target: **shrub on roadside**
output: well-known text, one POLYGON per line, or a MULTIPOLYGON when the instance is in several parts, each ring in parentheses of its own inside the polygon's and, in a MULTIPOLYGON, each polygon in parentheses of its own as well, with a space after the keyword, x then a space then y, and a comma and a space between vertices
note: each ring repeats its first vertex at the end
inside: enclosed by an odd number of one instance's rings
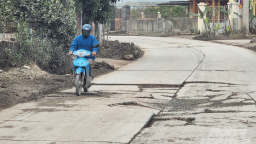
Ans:
POLYGON ((17 31, 16 36, 19 47, 15 49, 8 47, 3 47, 3 52, 6 53, 6 60, 0 62, 0 68, 3 68, 7 66, 12 67, 22 66, 31 62, 36 62, 42 69, 47 71, 51 73, 61 74, 70 73, 72 61, 72 59, 65 54, 64 46, 69 43, 71 43, 75 36, 77 32, 76 25, 76 21, 75 4, 74 0, 50 0, 42 1, 34 0, 36 1, 26 0, 21 1, 11 0, 2 0, 0 3, 0 29, 3 33, 7 33, 7 23, 17 23, 17 31), (29 34, 29 27, 34 29, 33 34, 29 34))

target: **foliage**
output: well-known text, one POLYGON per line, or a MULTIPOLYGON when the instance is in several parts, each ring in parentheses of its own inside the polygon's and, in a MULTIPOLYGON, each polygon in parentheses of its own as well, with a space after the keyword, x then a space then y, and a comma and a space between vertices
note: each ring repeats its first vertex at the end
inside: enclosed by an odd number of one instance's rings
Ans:
POLYGON ((242 18, 242 15, 237 14, 239 13, 233 12, 234 14, 241 18, 242 18))
POLYGON ((76 28, 76 21, 75 4, 73 0, 67 0, 63 2, 59 0, 46 0, 42 1, 36 0, 30 1, 32 0, 2 0, 1 3, 1 8, 8 6, 8 9, 0 9, 6 16, 6 21, 17 23, 22 19, 26 22, 29 26, 34 28, 38 35, 49 38, 56 39, 58 43, 69 42, 73 39, 77 31, 76 28))
POLYGON ((217 24, 216 29, 217 30, 219 30, 220 26, 220 24, 217 24))
POLYGON ((140 7, 131 10, 131 17, 132 19, 136 19, 141 18, 141 12, 143 12, 144 13, 146 18, 157 18, 158 11, 159 12, 160 12, 162 16, 162 18, 168 18, 181 17, 185 17, 187 16, 186 12, 186 8, 181 6, 172 6, 170 7, 164 6, 160 7, 150 7, 138 8, 140 7))
POLYGON ((256 16, 254 16, 253 11, 253 5, 252 0, 249 0, 249 26, 252 30, 254 26, 253 23, 253 19, 256 18, 256 16))
POLYGON ((8 31, 7 30, 8 25, 7 21, 12 18, 12 15, 9 14, 13 12, 12 11, 14 8, 10 1, 6 1, 2 0, 0 2, 0 33, 4 33, 8 31))
MULTIPOLYGON (((210 11, 212 11, 212 17, 215 17, 215 9, 210 9, 208 4, 207 4, 204 11, 202 11, 198 6, 198 14, 192 13, 188 13, 191 15, 196 16, 201 19, 202 19, 205 27, 205 31, 204 36, 205 34, 208 39, 212 38, 211 37, 211 33, 212 29, 214 32, 214 36, 216 31, 217 33, 220 27, 220 24, 217 24, 217 26, 214 25, 215 24, 213 20, 213 25, 211 28, 210 26, 209 17, 206 17, 206 14, 210 11)), ((228 10, 227 10, 222 6, 220 6, 220 8, 218 10, 225 15, 226 19, 229 19, 230 14, 231 14, 232 6, 232 2, 229 6, 228 10)), ((232 31, 230 21, 230 19, 229 22, 228 26, 225 26, 225 31, 228 32, 232 31)))
POLYGON ((209 25, 208 24, 209 28, 209 29, 213 30, 214 36, 216 35, 216 32, 219 33, 218 31, 220 27, 220 26, 219 22, 215 28, 215 20, 214 19, 216 15, 216 12, 217 8, 213 8, 215 7, 211 8, 212 13, 213 23, 212 27, 211 29, 209 25))
POLYGON ((209 29, 209 19, 210 18, 206 17, 206 15, 209 10, 209 5, 207 2, 207 4, 204 11, 202 11, 198 6, 198 14, 192 13, 188 13, 193 16, 197 16, 198 18, 202 19, 205 27, 205 33, 204 33, 208 39, 211 38, 211 31, 209 29))
POLYGON ((230 20, 229 17, 231 13, 232 8, 232 4, 231 2, 227 11, 223 6, 220 6, 220 7, 219 11, 225 15, 226 19, 228 19, 228 23, 230 23, 227 25, 230 25, 226 27, 226 30, 227 32, 232 31, 231 26, 230 20))
POLYGON ((76 24, 75 2, 72 0, 46 0, 42 1, 38 0, 1 0, 0 3, 0 29, 2 32, 6 32, 6 26, 10 23, 14 23, 18 24, 16 36, 20 47, 16 50, 5 49, 8 56, 8 61, 10 66, 19 66, 34 61, 36 62, 50 72, 54 73, 57 68, 61 69, 66 66, 62 64, 66 62, 68 58, 62 56, 64 44, 71 43, 77 33, 76 24), (29 34, 28 30, 29 26, 35 30, 33 34, 29 34))
POLYGON ((39 62, 43 61, 43 63, 48 62, 50 57, 47 52, 48 49, 51 49, 50 44, 46 49, 44 46, 45 40, 35 41, 37 42, 32 41, 32 35, 28 33, 28 25, 25 21, 18 23, 17 28, 17 33, 15 34, 19 45, 19 48, 15 49, 12 49, 7 47, 6 50, 8 58, 7 63, 10 66, 19 66, 23 65, 28 64, 32 61, 39 62))
POLYGON ((114 5, 112 5, 118 1, 116 0, 75 0, 76 11, 77 13, 81 13, 82 12, 84 16, 86 16, 89 20, 93 20, 102 23, 110 22, 113 18, 113 12, 115 9, 114 5))

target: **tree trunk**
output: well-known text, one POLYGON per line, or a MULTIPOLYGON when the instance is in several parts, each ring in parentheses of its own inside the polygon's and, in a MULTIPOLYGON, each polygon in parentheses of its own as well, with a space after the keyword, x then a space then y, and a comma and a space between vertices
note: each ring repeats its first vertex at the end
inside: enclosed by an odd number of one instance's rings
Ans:
POLYGON ((203 19, 203 20, 205 27, 206 34, 208 39, 210 38, 210 34, 209 34, 207 25, 205 21, 205 19, 203 19))

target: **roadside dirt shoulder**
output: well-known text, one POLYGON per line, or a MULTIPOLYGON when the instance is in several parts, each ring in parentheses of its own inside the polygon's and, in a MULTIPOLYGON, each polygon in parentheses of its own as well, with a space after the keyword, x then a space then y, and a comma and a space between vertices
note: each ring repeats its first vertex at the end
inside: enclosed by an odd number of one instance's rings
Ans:
POLYGON ((229 45, 236 46, 252 50, 252 51, 256 52, 256 43, 252 43, 251 44, 250 39, 240 39, 236 40, 214 40, 210 42, 215 42, 217 43, 229 45))

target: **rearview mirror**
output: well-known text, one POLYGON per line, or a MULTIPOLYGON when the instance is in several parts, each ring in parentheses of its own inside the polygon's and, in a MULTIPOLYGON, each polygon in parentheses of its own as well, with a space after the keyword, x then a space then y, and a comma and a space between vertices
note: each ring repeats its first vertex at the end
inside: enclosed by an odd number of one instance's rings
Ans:
POLYGON ((95 48, 99 47, 99 44, 97 44, 92 47, 95 48))

